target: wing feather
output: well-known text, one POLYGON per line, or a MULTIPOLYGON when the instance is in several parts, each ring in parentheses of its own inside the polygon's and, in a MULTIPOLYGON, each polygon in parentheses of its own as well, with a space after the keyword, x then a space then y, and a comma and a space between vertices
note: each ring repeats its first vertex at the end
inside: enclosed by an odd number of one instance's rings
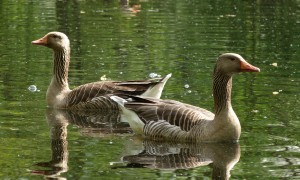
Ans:
POLYGON ((167 122, 171 125, 177 126, 184 131, 188 131, 192 128, 197 124, 202 122, 206 120, 213 120, 214 114, 204 109, 193 106, 175 101, 169 100, 165 100, 146 98, 135 97, 131 97, 132 100, 125 104, 125 107, 132 110, 137 113, 140 118, 145 124, 151 121, 156 121, 163 120, 167 122))
POLYGON ((67 103, 67 107, 70 107, 76 105, 76 104, 91 101, 93 98, 109 94, 119 94, 136 95, 140 95, 143 93, 152 86, 156 85, 159 82, 145 81, 128 81, 124 82, 112 81, 100 81, 98 82, 90 83, 79 86, 71 91, 66 98, 67 103))

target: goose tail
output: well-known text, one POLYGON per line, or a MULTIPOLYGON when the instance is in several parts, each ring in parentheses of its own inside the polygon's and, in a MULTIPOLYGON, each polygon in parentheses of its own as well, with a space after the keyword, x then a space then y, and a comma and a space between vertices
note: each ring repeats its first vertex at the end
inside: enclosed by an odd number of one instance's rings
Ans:
POLYGON ((110 96, 111 99, 118 104, 122 111, 123 110, 125 109, 125 105, 124 104, 128 101, 118 96, 112 95, 114 96, 110 96))
POLYGON ((117 103, 121 110, 120 114, 121 120, 121 122, 128 122, 130 126, 136 135, 137 134, 142 135, 143 133, 143 129, 145 125, 144 123, 135 112, 125 107, 128 101, 118 96, 112 95, 114 96, 110 96, 110 97, 113 101, 117 103))
POLYGON ((160 98, 165 85, 168 80, 172 75, 171 73, 167 75, 163 78, 156 84, 148 89, 147 91, 142 94, 141 93, 141 97, 147 97, 159 99, 160 98))

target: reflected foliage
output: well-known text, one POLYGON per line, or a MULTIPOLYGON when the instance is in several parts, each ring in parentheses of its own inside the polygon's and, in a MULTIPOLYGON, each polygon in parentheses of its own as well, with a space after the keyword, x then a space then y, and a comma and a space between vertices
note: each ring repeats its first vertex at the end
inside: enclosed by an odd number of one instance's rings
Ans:
MULTIPOLYGON (((256 75, 248 74, 234 80, 232 99, 236 113, 241 121, 242 129, 241 146, 242 158, 235 167, 232 177, 243 179, 253 179, 257 177, 276 178, 298 178, 297 170, 299 147, 298 130, 300 126, 299 94, 300 76, 299 72, 300 65, 299 60, 300 50, 299 1, 271 1, 267 0, 249 1, 211 1, 205 0, 175 1, 167 0, 141 1, 137 0, 61 1, 17 1, 1 0, 0 5, 0 111, 1 157, 0 166, 2 170, 0 177, 4 179, 31 178, 36 177, 26 174, 26 169, 36 162, 49 158, 45 152, 49 149, 49 131, 44 122, 45 96, 51 75, 52 54, 48 49, 31 47, 30 42, 50 31, 63 31, 70 37, 71 43, 70 85, 74 87, 78 85, 99 80, 101 76, 119 80, 134 79, 143 79, 153 72, 163 75, 173 73, 172 77, 166 86, 163 96, 212 110, 213 99, 211 95, 211 76, 214 63, 219 54, 231 51, 241 54, 249 62, 261 68, 262 72, 256 75), (26 89, 31 85, 36 85, 39 91, 32 93, 26 89), (277 62, 277 66, 271 65, 277 62)), ((80 177, 84 174, 89 177, 97 176, 116 178, 120 175, 119 169, 111 169, 108 164, 113 159, 117 159, 122 152, 125 139, 112 137, 90 138, 88 130, 83 130, 81 135, 76 129, 71 128, 68 134, 70 138, 68 146, 72 143, 72 152, 74 159, 67 166, 73 170, 63 174, 73 177, 80 177), (111 138, 115 144, 111 146, 105 143, 111 138)), ((128 169, 129 176, 151 178, 154 174, 164 178, 170 178, 173 174, 164 174, 152 169, 128 169)), ((202 174, 200 169, 195 168, 183 172, 202 174)))

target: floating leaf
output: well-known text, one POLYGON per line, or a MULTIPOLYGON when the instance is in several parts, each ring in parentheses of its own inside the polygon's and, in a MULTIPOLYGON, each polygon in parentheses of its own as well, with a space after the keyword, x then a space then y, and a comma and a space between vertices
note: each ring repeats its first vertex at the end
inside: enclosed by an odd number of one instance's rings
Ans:
POLYGON ((107 79, 106 75, 104 73, 104 75, 100 77, 101 82, 102 81, 106 81, 107 79))
POLYGON ((236 17, 236 15, 232 14, 227 14, 224 16, 229 17, 236 17))
POLYGON ((152 78, 160 78, 162 76, 156 73, 153 72, 149 74, 149 77, 152 78))
POLYGON ((36 85, 30 85, 28 88, 29 91, 32 92, 40 92, 40 90, 38 90, 36 85))
POLYGON ((270 64, 275 67, 278 67, 278 63, 275 62, 275 63, 270 64))

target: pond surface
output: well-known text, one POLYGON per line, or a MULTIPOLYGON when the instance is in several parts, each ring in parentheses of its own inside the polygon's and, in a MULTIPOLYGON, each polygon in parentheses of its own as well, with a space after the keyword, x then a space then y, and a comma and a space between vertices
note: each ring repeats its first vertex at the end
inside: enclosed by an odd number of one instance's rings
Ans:
POLYGON ((300 108, 299 88, 300 84, 300 1, 295 0, 285 1, 208 1, 187 0, 177 1, 170 0, 160 1, 75 1, 40 1, 36 0, 22 1, 2 0, 0 8, 0 59, 1 63, 0 90, 0 179, 41 179, 48 177, 71 179, 208 179, 222 177, 233 179, 300 179, 300 173, 300 108), (52 53, 50 49, 30 45, 31 41, 39 38, 51 31, 62 31, 70 37, 72 50, 69 77, 70 87, 99 80, 104 74, 108 78, 117 80, 146 79, 152 72, 160 75, 173 74, 166 87, 162 98, 172 99, 202 107, 211 110, 213 106, 211 75, 215 61, 219 54, 226 52, 239 53, 252 64, 260 68, 260 73, 246 73, 235 76, 233 82, 232 105, 242 124, 242 134, 239 144, 228 145, 224 144, 207 145, 175 144, 147 142, 133 135, 127 125, 116 122, 116 114, 75 114, 47 109, 45 101, 45 96, 52 72, 52 53), (38 88, 33 92, 27 89, 32 84, 38 88))

